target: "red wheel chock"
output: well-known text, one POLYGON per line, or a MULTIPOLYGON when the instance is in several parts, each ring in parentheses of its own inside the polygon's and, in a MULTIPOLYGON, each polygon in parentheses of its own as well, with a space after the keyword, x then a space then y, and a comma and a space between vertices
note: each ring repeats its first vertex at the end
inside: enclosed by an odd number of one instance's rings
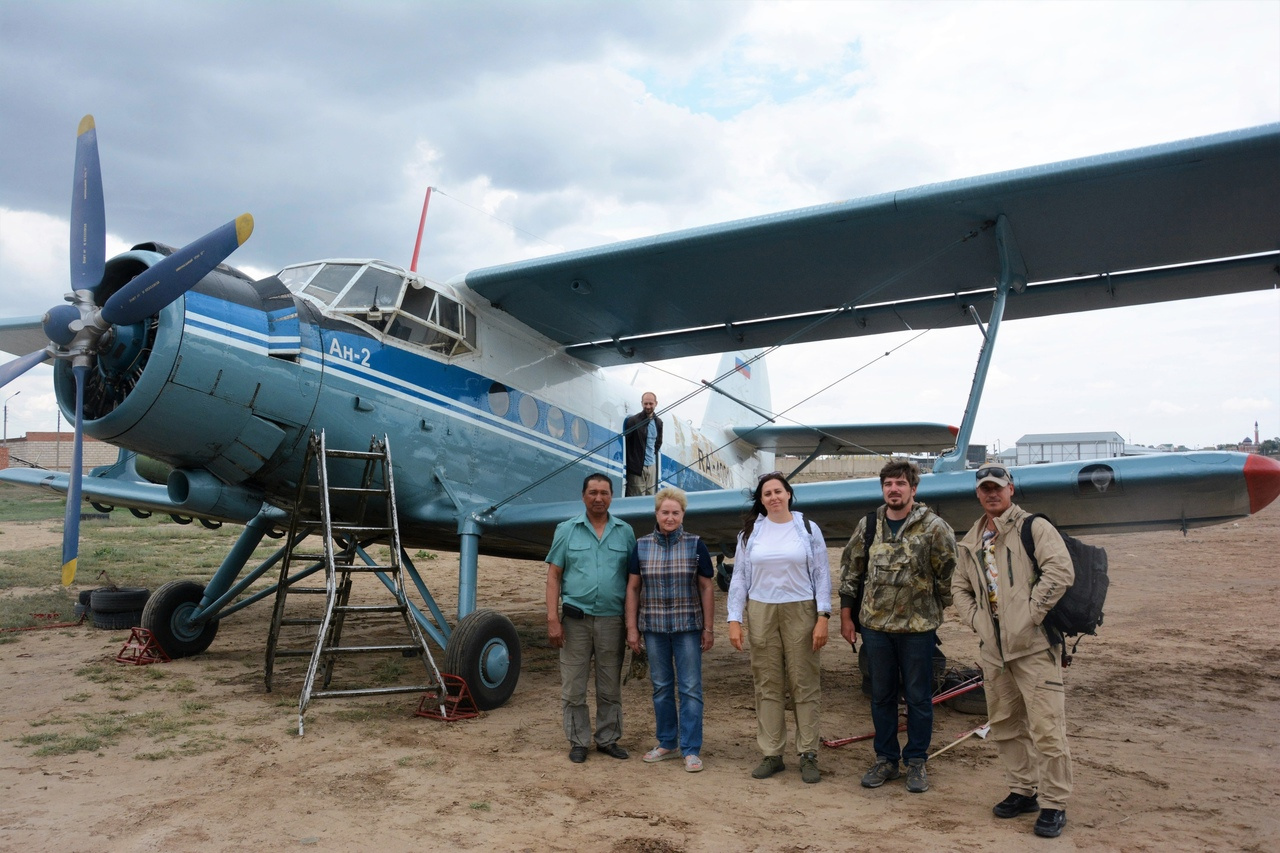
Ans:
POLYGON ((134 627, 127 642, 115 658, 116 662, 138 665, 144 665, 160 662, 169 662, 171 659, 148 629, 134 627))
POLYGON ((480 714, 464 679, 453 674, 441 674, 443 691, 436 688, 428 689, 423 695, 415 715, 448 722, 474 718, 480 714))

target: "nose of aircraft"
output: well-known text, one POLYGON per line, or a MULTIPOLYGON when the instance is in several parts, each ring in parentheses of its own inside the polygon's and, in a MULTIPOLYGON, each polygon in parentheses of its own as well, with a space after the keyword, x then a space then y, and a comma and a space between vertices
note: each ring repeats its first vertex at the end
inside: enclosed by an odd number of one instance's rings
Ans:
POLYGON ((1250 514, 1256 513, 1268 505, 1280 495, 1280 461, 1257 454, 1252 454, 1246 459, 1243 470, 1250 501, 1250 514))

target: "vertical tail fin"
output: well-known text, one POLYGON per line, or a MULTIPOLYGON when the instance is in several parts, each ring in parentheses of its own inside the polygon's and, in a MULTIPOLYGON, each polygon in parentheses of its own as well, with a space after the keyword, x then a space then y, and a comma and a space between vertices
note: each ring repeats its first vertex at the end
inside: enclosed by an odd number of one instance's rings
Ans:
POLYGON ((771 396, 767 366, 763 358, 755 358, 761 354, 761 349, 724 353, 715 372, 718 380, 710 391, 702 425, 702 430, 722 430, 728 426, 745 427, 761 424, 771 415, 771 396))

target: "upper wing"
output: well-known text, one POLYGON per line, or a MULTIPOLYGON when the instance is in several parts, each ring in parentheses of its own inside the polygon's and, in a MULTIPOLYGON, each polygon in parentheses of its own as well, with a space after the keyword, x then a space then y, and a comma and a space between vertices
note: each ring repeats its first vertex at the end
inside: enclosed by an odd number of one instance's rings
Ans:
POLYGON ((735 437, 760 449, 791 456, 806 456, 816 451, 825 455, 904 453, 938 453, 954 447, 958 428, 946 425, 929 423, 904 423, 900 424, 866 424, 811 426, 795 425, 772 425, 729 428, 735 437))
POLYGON ((472 290, 587 361, 606 365, 865 334, 968 323, 967 305, 989 300, 1000 265, 994 225, 1000 215, 1008 222, 1030 286, 1008 298, 1004 317, 1013 319, 1273 287, 1280 220, 1280 123, 1245 130, 952 182, 640 239, 469 272, 464 281, 472 290), (814 313, 848 308, 812 329, 814 313), (1204 262, 1197 266, 1162 271, 1150 268, 1204 262))

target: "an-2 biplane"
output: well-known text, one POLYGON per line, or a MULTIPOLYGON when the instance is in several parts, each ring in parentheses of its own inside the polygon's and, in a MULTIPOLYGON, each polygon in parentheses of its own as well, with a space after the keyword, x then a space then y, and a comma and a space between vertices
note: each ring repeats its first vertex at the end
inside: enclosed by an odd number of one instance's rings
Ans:
MULTIPOLYGON (((581 511, 578 484, 589 471, 622 475, 620 424, 639 392, 608 380, 598 367, 700 354, 725 353, 701 433, 669 428, 661 460, 661 480, 689 489, 688 525, 728 554, 756 475, 773 467, 773 454, 954 447, 921 482, 919 496, 959 527, 977 513, 964 457, 1001 320, 1272 288, 1280 255, 1280 124, 716 225, 477 270, 442 285, 383 261, 329 260, 293 265, 257 281, 221 263, 250 233, 253 221, 245 215, 178 251, 150 242, 106 260, 103 192, 94 122, 87 116, 79 131, 71 222, 72 294, 42 317, 0 322, 0 347, 23 355, 0 368, 0 385, 51 359, 59 404, 76 426, 72 474, 9 468, 0 479, 67 493, 63 581, 74 578, 81 501, 244 524, 243 533, 205 587, 177 581, 153 595, 147 623, 173 655, 199 654, 212 642, 219 620, 262 595, 241 596, 266 566, 244 573, 250 554, 291 507, 310 434, 324 429, 330 446, 360 448, 384 434, 392 441, 402 544, 460 552, 457 619, 470 622, 467 631, 452 630, 433 603, 418 619, 441 647, 465 632, 462 672, 486 708, 506 702, 520 673, 516 633, 501 613, 476 609, 479 553, 542 559, 554 524, 581 511), (962 426, 915 425, 798 427, 773 423, 762 350, 779 344, 975 323, 985 337, 962 426), (80 441, 85 433, 126 450, 118 465, 80 477, 80 441), (166 483, 140 477, 134 455, 167 465, 166 483)), ((1034 466, 1016 470, 1017 501, 1076 533, 1214 525, 1255 512, 1280 495, 1280 464, 1254 454, 1197 452, 1034 466)), ((876 480, 799 484, 796 497, 834 543, 846 539, 858 517, 881 501, 876 480)), ((618 498, 612 510, 644 531, 653 522, 650 498, 618 498)))

